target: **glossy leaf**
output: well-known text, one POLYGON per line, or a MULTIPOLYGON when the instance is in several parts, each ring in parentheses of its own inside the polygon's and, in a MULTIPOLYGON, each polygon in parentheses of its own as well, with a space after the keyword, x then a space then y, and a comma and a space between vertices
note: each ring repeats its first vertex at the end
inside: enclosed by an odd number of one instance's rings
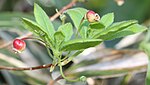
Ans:
POLYGON ((71 40, 69 39, 71 38, 73 34, 73 30, 72 25, 71 23, 67 23, 63 25, 61 25, 58 29, 58 31, 62 31, 62 32, 65 36, 65 41, 71 40))
POLYGON ((60 45, 61 45, 65 38, 65 36, 61 31, 57 31, 56 33, 55 31, 54 37, 55 41, 56 49, 58 49, 60 45))
POLYGON ((131 35, 136 33, 145 31, 147 28, 138 24, 135 24, 130 26, 126 29, 118 32, 117 32, 108 36, 103 37, 105 38, 101 37, 101 38, 105 40, 109 40, 117 38, 124 37, 128 35, 131 35))
POLYGON ((109 26, 113 23, 114 19, 114 13, 109 13, 103 16, 102 17, 100 20, 100 22, 104 24, 106 28, 107 27, 109 26))
POLYGON ((46 33, 42 28, 43 27, 41 27, 35 22, 25 18, 22 19, 24 26, 25 24, 25 28, 29 30, 35 34, 39 36, 43 36, 47 34, 46 33))
POLYGON ((53 25, 50 20, 48 16, 40 6, 36 4, 34 4, 34 14, 36 21, 43 29, 49 36, 52 40, 53 38, 53 36, 55 32, 53 25))
POLYGON ((67 15, 68 13, 71 18, 76 28, 78 29, 83 18, 87 11, 86 9, 82 8, 72 8, 74 9, 70 9, 66 11, 67 15))
POLYGON ((119 31, 121 31, 128 28, 130 26, 137 23, 137 21, 135 20, 130 20, 128 21, 124 21, 112 24, 112 25, 101 32, 95 35, 94 38, 104 39, 106 37, 115 33, 119 31))
POLYGON ((67 51, 78 50, 85 49, 91 47, 93 47, 101 43, 103 41, 100 39, 74 39, 76 40, 71 40, 67 42, 62 45, 61 50, 67 51))

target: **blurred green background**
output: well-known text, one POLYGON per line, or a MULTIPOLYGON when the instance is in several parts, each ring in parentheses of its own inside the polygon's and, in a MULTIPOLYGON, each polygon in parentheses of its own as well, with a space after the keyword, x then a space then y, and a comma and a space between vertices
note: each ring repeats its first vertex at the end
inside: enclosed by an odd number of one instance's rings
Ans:
MULTIPOLYGON (((24 17, 35 20, 34 19, 33 14, 33 3, 35 2, 39 4, 46 12, 50 17, 56 13, 55 9, 59 10, 66 5, 72 1, 70 0, 0 0, 0 65, 3 66, 13 66, 17 67, 22 66, 35 66, 39 65, 48 64, 52 62, 51 58, 49 57, 45 47, 39 43, 35 41, 31 40, 32 41, 26 41, 27 43, 27 48, 24 53, 18 54, 14 54, 14 53, 11 46, 2 46, 4 45, 11 41, 15 38, 26 34, 28 31, 24 29, 24 28, 21 22, 21 18, 24 17)), ((74 7, 83 7, 90 10, 94 10, 96 12, 101 16, 107 13, 114 12, 115 16, 115 21, 117 22, 118 21, 134 19, 138 20, 140 24, 142 24, 146 26, 150 26, 150 0, 125 0, 123 5, 122 6, 118 6, 115 0, 87 0, 84 2, 77 3, 74 7)), ((49 73, 49 69, 42 69, 44 70, 30 71, 14 71, 0 70, 0 85, 46 85, 52 78, 51 73, 49 73)), ((120 38, 115 40, 105 42, 105 46, 110 48, 114 48, 115 44, 119 43, 120 38)), ((52 22, 54 23, 54 24, 56 28, 61 24, 60 19, 58 18, 52 22)), ((103 85, 121 85, 117 83, 107 83, 103 85)), ((110 82, 114 81, 115 80, 121 80, 120 78, 116 78, 114 79, 109 79, 110 82)), ((70 64, 64 67, 64 69, 66 69, 71 66, 71 62, 70 64)), ((144 85, 144 82, 145 81, 141 80, 142 84, 141 83, 138 84, 141 85, 144 85)), ((74 85, 84 84, 79 82, 78 83, 74 83, 74 85)), ((102 80, 98 78, 96 81, 100 82, 102 80)), ((100 83, 96 83, 95 85, 101 85, 100 83)), ((67 21, 71 20, 68 17, 67 21)), ((136 84, 129 84, 132 85, 139 85, 136 84)), ((142 78, 144 78, 144 75, 142 75, 142 78)), ((55 71, 58 72, 57 68, 55 71)), ((88 83, 83 83, 86 84, 88 83)))

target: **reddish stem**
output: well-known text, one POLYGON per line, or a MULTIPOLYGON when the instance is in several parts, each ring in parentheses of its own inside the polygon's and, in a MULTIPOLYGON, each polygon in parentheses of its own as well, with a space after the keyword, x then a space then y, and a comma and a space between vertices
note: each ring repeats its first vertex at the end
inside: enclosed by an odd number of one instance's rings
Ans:
POLYGON ((12 67, 0 66, 0 69, 9 70, 14 70, 18 71, 23 70, 35 70, 39 69, 48 68, 54 65, 52 64, 46 64, 48 65, 44 65, 32 67, 19 67, 21 68, 12 67))

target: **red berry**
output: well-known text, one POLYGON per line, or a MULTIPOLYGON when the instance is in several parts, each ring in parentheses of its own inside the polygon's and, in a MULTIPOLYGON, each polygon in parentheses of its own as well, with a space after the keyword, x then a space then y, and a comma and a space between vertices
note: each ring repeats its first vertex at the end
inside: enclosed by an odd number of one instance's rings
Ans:
POLYGON ((94 22, 99 21, 100 17, 98 14, 91 10, 90 10, 86 13, 86 17, 89 22, 94 22))
POLYGON ((26 45, 26 44, 23 40, 19 39, 15 39, 13 42, 13 49, 15 52, 20 53, 25 49, 26 45))

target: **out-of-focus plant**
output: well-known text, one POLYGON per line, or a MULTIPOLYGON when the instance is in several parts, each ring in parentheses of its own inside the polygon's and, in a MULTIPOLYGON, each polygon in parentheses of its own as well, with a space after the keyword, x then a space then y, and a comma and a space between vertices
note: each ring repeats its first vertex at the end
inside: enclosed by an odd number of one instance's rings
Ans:
POLYGON ((149 29, 145 38, 142 42, 141 41, 140 47, 148 56, 148 61, 149 59, 148 63, 146 76, 145 83, 145 85, 149 85, 150 83, 150 29, 149 29))

